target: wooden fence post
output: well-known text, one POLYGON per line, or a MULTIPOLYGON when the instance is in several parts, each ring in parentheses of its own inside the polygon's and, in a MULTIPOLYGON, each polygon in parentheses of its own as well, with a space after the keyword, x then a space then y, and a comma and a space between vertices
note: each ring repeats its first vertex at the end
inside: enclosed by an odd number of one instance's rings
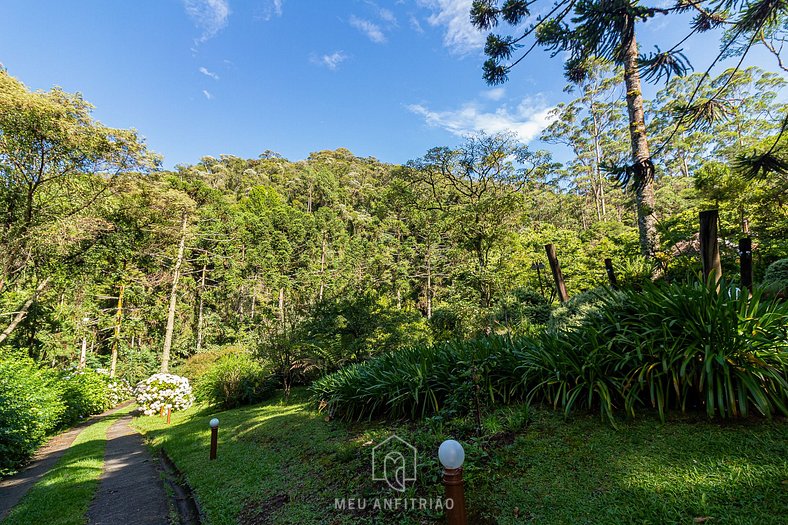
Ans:
POLYGON ((618 285, 617 280, 615 275, 611 259, 609 258, 604 259, 604 263, 609 281, 612 288, 618 290, 618 285))
POLYGON ((558 297, 561 302, 565 302, 568 300, 568 296, 560 266, 556 253, 555 248, 553 244, 547 244, 545 247, 547 255, 554 279, 558 297))
POLYGON ((752 293, 752 285, 753 281, 752 276, 752 241, 750 237, 739 239, 740 272, 740 286, 747 289, 752 293))
POLYGON ((718 210, 708 210, 700 212, 699 216, 700 228, 700 249, 703 268, 703 272, 704 280, 707 281, 712 273, 714 273, 714 280, 716 284, 722 277, 722 270, 719 250, 718 233, 718 210))

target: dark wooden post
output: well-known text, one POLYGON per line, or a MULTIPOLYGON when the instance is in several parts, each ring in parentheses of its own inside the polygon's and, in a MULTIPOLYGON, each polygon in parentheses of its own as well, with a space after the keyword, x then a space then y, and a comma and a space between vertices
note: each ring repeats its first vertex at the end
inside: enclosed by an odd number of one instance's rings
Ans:
POLYGON ((218 440, 218 432, 219 420, 215 418, 210 421, 209 425, 211 429, 211 437, 209 459, 211 460, 215 460, 217 456, 218 440))
POLYGON ((558 297, 561 302, 565 302, 568 300, 568 296, 560 266, 556 253, 555 248, 553 244, 547 244, 545 247, 547 255, 554 279, 558 297))
POLYGON ((616 277, 614 271, 611 258, 604 259, 604 263, 610 284, 613 289, 618 289, 618 285, 616 277))
POLYGON ((739 239, 740 273, 740 284, 742 288, 746 288, 752 293, 752 243, 751 238, 747 237, 745 238, 739 239))
POLYGON ((699 216, 700 228, 700 249, 703 268, 703 272, 704 280, 708 281, 711 274, 714 273, 714 279, 715 283, 721 279, 722 273, 718 239, 718 210, 708 210, 700 212, 699 216))
POLYGON ((462 467, 456 469, 444 469, 443 474, 443 482, 445 487, 446 497, 446 501, 451 500, 451 508, 448 508, 448 502, 446 506, 447 525, 467 525, 467 518, 465 504, 463 473, 462 467))

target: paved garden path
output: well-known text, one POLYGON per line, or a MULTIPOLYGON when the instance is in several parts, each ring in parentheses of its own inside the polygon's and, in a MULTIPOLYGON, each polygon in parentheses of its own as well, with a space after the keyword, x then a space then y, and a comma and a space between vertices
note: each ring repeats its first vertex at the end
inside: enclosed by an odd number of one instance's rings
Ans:
POLYGON ((100 479, 100 485, 88 512, 88 524, 93 525, 169 525, 169 515, 168 496, 164 489, 159 462, 151 456, 140 435, 129 426, 133 416, 125 415, 108 429, 104 469, 100 479))
POLYGON ((2 521, 8 513, 22 498, 57 462, 63 454, 71 445, 81 431, 86 427, 114 413, 128 404, 126 403, 104 413, 93 417, 79 425, 50 439, 34 456, 30 464, 21 472, 0 482, 0 521, 2 521))

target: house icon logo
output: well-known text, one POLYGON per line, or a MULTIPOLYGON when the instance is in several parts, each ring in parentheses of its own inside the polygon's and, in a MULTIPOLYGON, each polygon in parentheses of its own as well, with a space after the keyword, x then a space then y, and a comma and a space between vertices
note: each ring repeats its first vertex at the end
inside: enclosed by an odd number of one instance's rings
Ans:
POLYGON ((372 451, 372 480, 377 481, 384 481, 393 489, 399 492, 404 492, 406 488, 406 482, 412 482, 416 480, 417 457, 417 449, 406 441, 394 434, 374 447, 372 451))

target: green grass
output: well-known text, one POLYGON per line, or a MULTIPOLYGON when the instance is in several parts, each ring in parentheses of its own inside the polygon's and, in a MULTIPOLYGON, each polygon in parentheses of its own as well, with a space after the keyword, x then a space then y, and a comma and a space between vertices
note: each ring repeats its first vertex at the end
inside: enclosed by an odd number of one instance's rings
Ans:
POLYGON ((279 401, 219 413, 201 405, 174 415, 171 427, 156 415, 135 420, 155 447, 164 447, 194 490, 209 525, 250 524, 443 523, 440 513, 419 510, 404 512, 343 512, 334 510, 334 498, 395 497, 384 483, 371 481, 371 448, 395 431, 419 449, 418 481, 405 492, 406 497, 434 497, 442 493, 436 454, 439 443, 450 436, 459 439, 466 447, 466 495, 472 524, 693 523, 694 518, 710 518, 709 524, 769 524, 788 514, 788 423, 782 419, 719 424, 696 418, 673 419, 664 425, 648 414, 635 422, 622 422, 616 430, 592 415, 566 418, 549 410, 509 407, 484 417, 485 437, 474 438, 472 420, 443 421, 438 416, 416 424, 352 424, 326 420, 312 410, 301 392, 288 407, 279 401), (218 461, 208 462, 209 418, 216 416, 221 420, 218 461))
POLYGON ((103 469, 107 429, 123 415, 129 412, 132 407, 127 407, 85 428, 77 437, 52 470, 39 480, 2 522, 2 525, 74 525, 86 523, 85 515, 98 487, 99 478, 103 469))

